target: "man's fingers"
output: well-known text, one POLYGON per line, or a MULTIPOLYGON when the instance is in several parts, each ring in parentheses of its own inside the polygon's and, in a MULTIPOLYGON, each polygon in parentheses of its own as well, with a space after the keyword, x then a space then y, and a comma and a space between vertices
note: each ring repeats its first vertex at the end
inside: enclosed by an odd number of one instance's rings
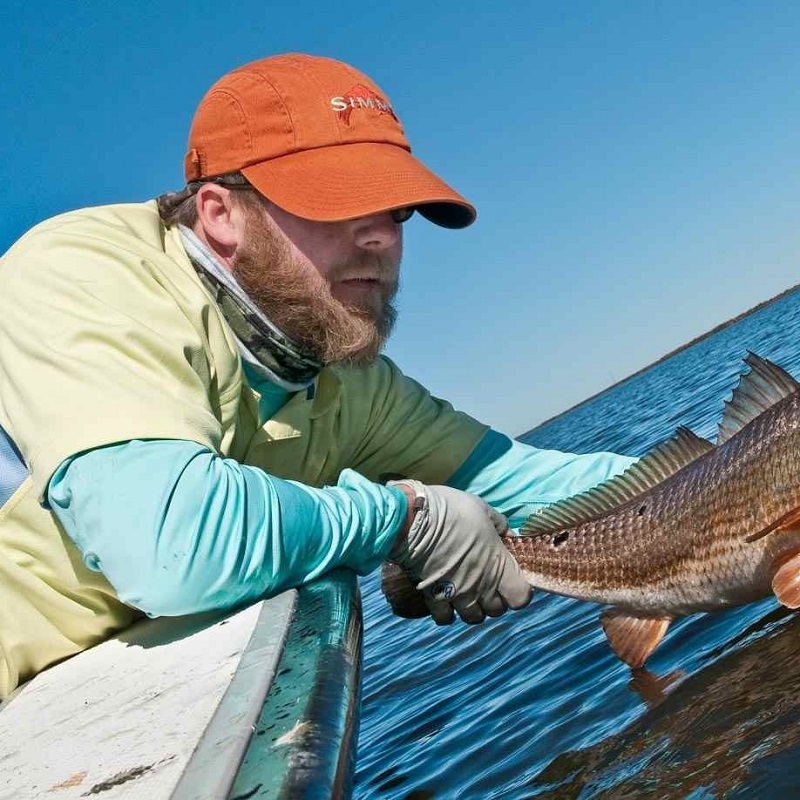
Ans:
POLYGON ((503 600, 499 595, 496 594, 490 598, 485 599, 481 604, 485 614, 489 617, 495 618, 501 616, 507 609, 507 607, 503 600))
POLYGON ((486 615, 480 605, 474 600, 467 602, 463 599, 455 598, 453 605, 460 618, 465 622, 471 624, 475 624, 482 623, 485 619, 486 615))
POLYGON ((437 625, 449 625, 453 623, 455 619, 455 614, 452 606, 447 600, 437 600, 433 598, 428 590, 424 592, 425 598, 425 602, 432 618, 437 625))
POLYGON ((503 536, 509 533, 509 526, 507 518, 502 514, 492 507, 487 505, 488 513, 492 523, 499 536, 503 536))
POLYGON ((519 575, 515 575, 502 581, 498 591, 508 608, 514 610, 518 610, 528 605, 533 597, 533 588, 524 577, 520 570, 519 575))

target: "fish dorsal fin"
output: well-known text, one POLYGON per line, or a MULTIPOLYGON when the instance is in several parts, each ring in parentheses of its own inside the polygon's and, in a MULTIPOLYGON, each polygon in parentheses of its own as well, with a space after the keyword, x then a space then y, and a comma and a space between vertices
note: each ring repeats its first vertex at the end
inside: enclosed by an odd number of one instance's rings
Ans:
POLYGON ((792 376, 772 362, 749 351, 744 363, 752 370, 741 376, 730 400, 726 401, 723 416, 718 428, 717 445, 722 444, 730 439, 750 422, 762 413, 800 389, 800 384, 792 376))
POLYGON ((662 442, 622 473, 589 490, 547 507, 540 512, 530 515, 520 530, 523 535, 535 535, 548 533, 588 522, 637 497, 659 484, 699 457, 714 449, 714 444, 698 436, 686 427, 679 427, 673 437, 662 442))

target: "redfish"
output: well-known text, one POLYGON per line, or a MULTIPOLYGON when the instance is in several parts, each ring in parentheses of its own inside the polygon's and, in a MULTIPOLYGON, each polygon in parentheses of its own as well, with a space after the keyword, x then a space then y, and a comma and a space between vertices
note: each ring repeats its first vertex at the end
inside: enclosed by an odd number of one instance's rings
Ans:
MULTIPOLYGON (((610 606, 601 613, 601 625, 614 652, 632 668, 642 667, 676 617, 745 604, 773 594, 782 605, 794 609, 800 607, 800 383, 778 366, 752 353, 744 360, 750 371, 742 375, 725 407, 715 444, 683 427, 618 476, 529 517, 518 534, 502 539, 535 589, 610 606)), ((383 589, 395 612, 403 616, 423 616, 424 604, 408 576, 387 566, 384 570, 383 589)))

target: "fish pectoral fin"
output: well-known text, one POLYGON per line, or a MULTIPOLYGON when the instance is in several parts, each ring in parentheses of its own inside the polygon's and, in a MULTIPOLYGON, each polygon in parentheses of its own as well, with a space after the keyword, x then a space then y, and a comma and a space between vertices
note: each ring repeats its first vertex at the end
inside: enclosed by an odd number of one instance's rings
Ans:
POLYGON ((601 614, 601 625, 612 649, 618 657, 632 668, 641 668, 649 656, 662 640, 672 620, 670 617, 637 616, 612 607, 601 614))
POLYGON ((772 533, 781 532, 796 532, 800 524, 800 509, 795 509, 776 520, 763 529, 747 536, 744 540, 749 543, 756 541, 772 533))
POLYGON ((774 573, 772 581, 772 589, 778 601, 787 608, 794 609, 800 608, 800 551, 793 551, 776 558, 773 563, 774 573))

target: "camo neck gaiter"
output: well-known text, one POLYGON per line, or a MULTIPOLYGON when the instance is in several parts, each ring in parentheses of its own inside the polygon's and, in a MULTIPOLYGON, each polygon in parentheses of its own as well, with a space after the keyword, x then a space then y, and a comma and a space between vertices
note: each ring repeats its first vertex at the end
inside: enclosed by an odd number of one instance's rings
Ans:
POLYGON ((216 258, 192 230, 184 226, 178 226, 183 245, 199 277, 216 302, 234 333, 243 358, 267 378, 285 390, 292 392, 306 388, 317 376, 323 365, 315 356, 303 350, 284 333, 253 303, 234 277, 216 258))

